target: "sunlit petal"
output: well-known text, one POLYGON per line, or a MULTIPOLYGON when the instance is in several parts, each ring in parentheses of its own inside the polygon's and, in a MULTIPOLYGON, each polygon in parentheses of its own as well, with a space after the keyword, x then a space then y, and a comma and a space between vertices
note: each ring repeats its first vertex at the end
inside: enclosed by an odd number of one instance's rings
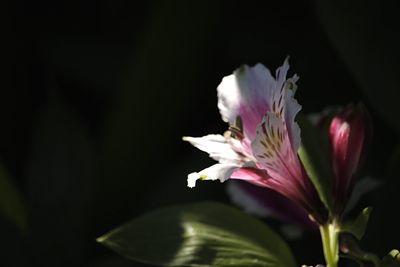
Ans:
POLYGON ((221 182, 223 182, 230 178, 232 174, 238 167, 234 165, 224 164, 215 164, 199 172, 195 172, 188 175, 187 183, 188 187, 192 188, 195 187, 197 179, 198 180, 218 180, 221 182))
POLYGON ((183 137, 183 140, 189 142, 194 146, 203 151, 208 153, 211 158, 222 163, 241 164, 243 161, 242 156, 232 149, 232 146, 227 140, 224 136, 211 134, 206 136, 200 137, 183 137))

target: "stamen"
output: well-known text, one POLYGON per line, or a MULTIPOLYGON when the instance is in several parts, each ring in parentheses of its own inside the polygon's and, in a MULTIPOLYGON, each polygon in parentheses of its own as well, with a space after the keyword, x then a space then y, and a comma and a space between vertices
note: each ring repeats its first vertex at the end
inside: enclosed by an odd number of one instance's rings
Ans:
POLYGON ((229 126, 229 130, 231 134, 231 137, 237 139, 237 140, 241 140, 244 138, 243 129, 243 124, 242 120, 240 116, 237 116, 235 120, 234 125, 229 126))
POLYGON ((297 89, 297 85, 295 83, 295 79, 291 78, 287 80, 284 85, 283 88, 285 88, 285 90, 291 90, 295 92, 297 89))

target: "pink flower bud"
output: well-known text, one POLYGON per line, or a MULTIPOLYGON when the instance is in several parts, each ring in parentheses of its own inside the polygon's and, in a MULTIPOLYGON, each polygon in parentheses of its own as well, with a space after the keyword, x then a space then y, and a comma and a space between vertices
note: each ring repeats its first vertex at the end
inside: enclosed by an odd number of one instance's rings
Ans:
POLYGON ((348 106, 332 119, 330 126, 329 133, 331 149, 331 154, 333 170, 335 178, 333 182, 333 191, 335 202, 335 213, 341 214, 353 189, 354 185, 354 175, 359 169, 360 162, 365 155, 365 145, 370 133, 370 122, 369 117, 364 107, 360 104, 356 106, 352 105, 348 106))

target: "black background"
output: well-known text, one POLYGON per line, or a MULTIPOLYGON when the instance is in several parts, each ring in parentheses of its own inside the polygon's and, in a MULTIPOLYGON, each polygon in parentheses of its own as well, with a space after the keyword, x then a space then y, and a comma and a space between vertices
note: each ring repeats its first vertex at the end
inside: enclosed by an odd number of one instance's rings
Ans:
MULTIPOLYGON (((29 233, 25 237, 12 222, 4 216, 0 217, 0 266, 144 266, 124 259, 96 243, 95 238, 128 220, 153 209, 171 204, 208 200, 229 202, 223 184, 205 182, 191 190, 186 187, 186 173, 201 170, 212 162, 207 156, 180 140, 183 135, 200 136, 210 133, 222 133, 227 128, 220 118, 216 104, 216 87, 222 78, 242 64, 263 63, 273 71, 290 55, 291 73, 300 75, 297 97, 306 113, 318 112, 330 105, 364 102, 373 118, 374 134, 369 155, 361 174, 375 177, 383 182, 383 186, 363 199, 358 208, 370 205, 375 207, 363 246, 382 256, 394 247, 400 248, 399 223, 399 159, 398 138, 400 131, 399 110, 399 50, 400 34, 395 1, 231 1, 110 1, 14 1, 7 4, 4 20, 2 63, 5 70, 0 89, 0 152, 2 164, 26 201, 29 221, 29 233)), ((290 243, 299 262, 310 264, 323 261, 317 233, 308 233, 304 239, 290 243)), ((265 220, 273 226, 275 221, 265 220)))

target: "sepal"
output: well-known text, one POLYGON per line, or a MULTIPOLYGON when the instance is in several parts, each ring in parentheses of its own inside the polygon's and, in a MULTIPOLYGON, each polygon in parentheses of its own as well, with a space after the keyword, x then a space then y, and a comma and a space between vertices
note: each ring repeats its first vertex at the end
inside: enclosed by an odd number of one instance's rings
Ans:
POLYGON ((367 207, 362 210, 355 220, 347 222, 342 225, 339 232, 352 234, 354 236, 359 240, 361 240, 365 233, 369 218, 372 211, 372 207, 367 207))

